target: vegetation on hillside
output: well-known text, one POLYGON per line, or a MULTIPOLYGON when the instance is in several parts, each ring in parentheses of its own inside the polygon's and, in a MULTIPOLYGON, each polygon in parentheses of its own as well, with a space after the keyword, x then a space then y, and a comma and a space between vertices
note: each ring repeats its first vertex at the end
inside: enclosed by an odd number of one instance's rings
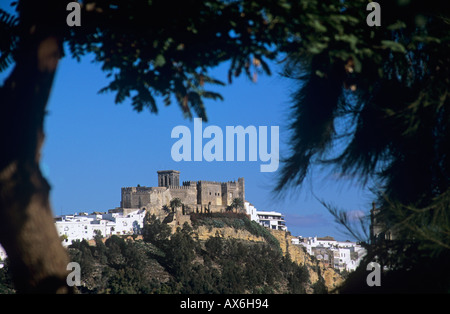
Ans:
MULTIPOLYGON (((112 236, 105 241, 98 235, 95 240, 95 245, 90 245, 86 240, 74 242, 68 249, 71 260, 80 264, 82 285, 77 289, 82 293, 107 294, 211 294, 276 293, 305 293, 315 288, 317 292, 324 292, 323 286, 317 285, 311 286, 307 268, 292 262, 289 256, 283 256, 276 238, 270 238, 270 233, 262 227, 251 222, 243 215, 236 219, 236 213, 228 213, 228 216, 206 214, 194 216, 194 227, 214 221, 250 231, 254 234, 268 239, 268 241, 259 243, 233 239, 226 239, 216 236, 204 241, 197 240, 192 226, 186 223, 172 234, 170 227, 153 216, 147 215, 142 240, 125 239, 118 236, 112 236)), ((4 270, 0 270, 0 291, 13 292, 8 270, 6 266, 4 270)))
POLYGON ((279 243, 277 239, 265 228, 260 225, 254 221, 251 221, 246 214, 240 213, 234 213, 229 212, 225 213, 218 213, 196 214, 192 214, 190 218, 194 228, 196 228, 201 225, 203 225, 211 228, 215 227, 216 228, 230 227, 239 230, 245 230, 256 237, 260 237, 264 238, 266 242, 275 248, 279 248, 279 243))

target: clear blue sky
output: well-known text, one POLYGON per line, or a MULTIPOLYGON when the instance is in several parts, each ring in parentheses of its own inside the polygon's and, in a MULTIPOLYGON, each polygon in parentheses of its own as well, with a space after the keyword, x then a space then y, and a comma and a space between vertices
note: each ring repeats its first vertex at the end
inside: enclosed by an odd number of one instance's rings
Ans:
MULTIPOLYGON (((176 103, 166 108, 160 103, 157 116, 146 111, 138 113, 132 109, 129 100, 120 105, 114 104, 114 94, 97 94, 98 90, 106 85, 105 73, 87 57, 80 63, 68 58, 63 59, 58 70, 48 108, 49 114, 46 120, 46 141, 43 152, 42 167, 52 186, 51 198, 55 214, 85 211, 105 211, 120 205, 120 188, 124 186, 157 186, 157 170, 175 169, 180 171, 181 180, 198 180, 229 181, 244 177, 246 181, 246 198, 259 210, 275 210, 285 214, 288 228, 294 235, 313 236, 331 235, 341 239, 344 237, 328 212, 311 194, 311 187, 316 195, 347 210, 365 210, 369 208, 371 199, 350 183, 336 175, 327 176, 327 172, 314 171, 313 178, 307 182, 301 192, 285 200, 276 199, 272 191, 278 173, 260 173, 261 161, 229 162, 186 161, 174 162, 171 156, 171 147, 177 140, 171 138, 171 130, 178 125, 186 125, 193 133, 193 121, 185 119, 176 103)), ((289 139, 286 119, 289 115, 289 94, 294 85, 292 81, 279 77, 274 70, 273 76, 260 76, 256 84, 243 77, 224 87, 210 87, 224 96, 224 101, 210 101, 206 104, 209 121, 202 126, 217 125, 225 132, 225 126, 280 126, 280 157, 288 150, 285 144, 289 139)), ((217 69, 217 78, 226 81, 227 74, 225 65, 217 69)))
MULTIPOLYGON (((129 100, 120 105, 114 103, 114 93, 102 94, 97 93, 108 82, 99 64, 92 63, 92 57, 85 57, 81 63, 67 57, 61 60, 54 83, 48 107, 48 115, 45 123, 46 139, 43 151, 41 166, 52 187, 50 196, 55 215, 86 211, 103 211, 120 206, 120 188, 126 186, 157 186, 157 171, 171 169, 180 170, 180 181, 196 180, 229 181, 244 177, 246 185, 246 198, 259 210, 274 210, 285 214, 287 226, 293 235, 312 236, 324 236, 329 235, 341 240, 353 239, 344 234, 328 212, 311 194, 311 187, 316 195, 349 211, 368 211, 372 200, 368 193, 338 175, 316 170, 301 191, 283 200, 275 199, 272 190, 278 173, 260 173, 261 161, 251 162, 206 162, 174 162, 171 157, 171 148, 177 139, 171 139, 171 130, 178 125, 185 125, 193 131, 193 122, 184 118, 176 102, 167 108, 160 102, 158 115, 146 111, 139 113, 133 110, 129 100)), ((278 77, 276 65, 271 76, 259 76, 256 84, 243 77, 234 80, 233 84, 224 87, 208 86, 212 90, 222 93, 225 101, 207 101, 206 106, 209 122, 202 126, 217 125, 225 132, 225 126, 280 126, 280 157, 287 152, 285 143, 289 140, 286 122, 289 115, 289 94, 294 86, 292 81, 278 77)), ((227 82, 227 69, 225 65, 215 70, 216 78, 227 82)), ((1 84, 8 72, 0 73, 1 84)))

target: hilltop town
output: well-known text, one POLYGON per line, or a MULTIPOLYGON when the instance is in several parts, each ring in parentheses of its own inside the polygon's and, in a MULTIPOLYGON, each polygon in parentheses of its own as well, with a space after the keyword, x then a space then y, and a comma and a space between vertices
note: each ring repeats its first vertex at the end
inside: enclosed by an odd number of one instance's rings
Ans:
MULTIPOLYGON (((140 235, 144 227, 144 220, 147 214, 152 215, 165 222, 174 230, 186 222, 190 223, 190 214, 239 212, 246 214, 250 220, 254 221, 270 230, 288 232, 283 214, 275 211, 258 211, 245 197, 245 178, 240 178, 236 181, 221 182, 209 181, 184 181, 180 186, 180 172, 175 170, 157 171, 158 177, 158 187, 151 187, 139 186, 122 188, 120 206, 105 212, 77 213, 55 217, 55 226, 64 246, 68 247, 75 241, 87 240, 92 241, 97 234, 106 238, 114 235, 140 235)), ((354 271, 365 254, 365 249, 355 242, 345 241, 337 241, 331 237, 312 237, 290 236, 291 245, 303 247, 307 254, 313 256, 325 266, 341 271, 354 271)), ((0 246, 0 268, 7 255, 0 246)))

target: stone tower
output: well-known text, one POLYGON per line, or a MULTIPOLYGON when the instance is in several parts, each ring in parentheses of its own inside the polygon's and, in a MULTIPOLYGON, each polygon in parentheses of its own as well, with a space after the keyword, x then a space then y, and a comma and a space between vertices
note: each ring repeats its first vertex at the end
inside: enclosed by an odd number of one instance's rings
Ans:
POLYGON ((166 170, 162 171, 157 171, 158 175, 158 186, 161 187, 179 186, 180 182, 179 178, 180 172, 175 170, 166 170))

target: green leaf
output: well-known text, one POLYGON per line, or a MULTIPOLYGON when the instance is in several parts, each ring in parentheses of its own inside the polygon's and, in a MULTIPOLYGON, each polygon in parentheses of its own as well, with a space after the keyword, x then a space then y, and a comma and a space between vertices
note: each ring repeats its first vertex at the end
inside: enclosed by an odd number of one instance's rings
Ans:
POLYGON ((354 70, 356 73, 360 73, 362 69, 362 65, 360 60, 354 56, 353 57, 354 66, 354 70))
POLYGON ((350 48, 353 50, 356 49, 356 45, 358 41, 358 36, 357 38, 354 34, 350 34, 338 35, 339 34, 335 35, 335 40, 340 41, 347 42, 350 44, 350 48))
POLYGON ((394 52, 398 52, 405 53, 406 51, 405 47, 401 44, 397 42, 389 40, 382 40, 381 43, 383 46, 383 47, 391 50, 394 52))
POLYGON ((435 37, 429 36, 413 36, 413 40, 419 42, 429 43, 433 42, 439 44, 441 43, 441 39, 435 37))
POLYGON ((156 67, 160 67, 164 66, 164 65, 166 62, 165 57, 161 54, 157 55, 157 56, 154 61, 154 66, 156 67))
POLYGON ((326 32, 327 30, 327 28, 323 25, 316 19, 312 22, 312 25, 311 26, 318 32, 326 32))
POLYGON ((402 21, 398 21, 388 26, 387 27, 388 30, 395 30, 403 28, 406 28, 406 23, 405 23, 402 21))

